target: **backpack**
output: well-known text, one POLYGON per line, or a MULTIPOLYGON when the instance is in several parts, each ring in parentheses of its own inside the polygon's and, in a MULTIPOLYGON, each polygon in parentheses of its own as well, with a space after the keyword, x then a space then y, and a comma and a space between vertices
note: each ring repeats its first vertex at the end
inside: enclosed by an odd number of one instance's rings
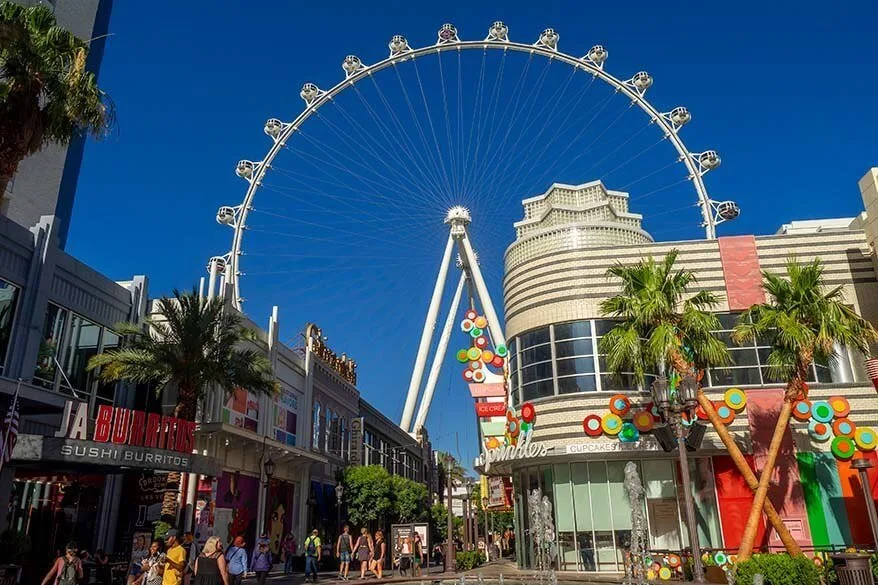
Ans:
POLYGON ((316 556, 317 552, 316 551, 316 544, 313 536, 306 541, 306 552, 307 556, 316 556))
POLYGON ((75 563, 65 559, 63 567, 57 581, 57 585, 76 585, 78 582, 78 576, 75 563))

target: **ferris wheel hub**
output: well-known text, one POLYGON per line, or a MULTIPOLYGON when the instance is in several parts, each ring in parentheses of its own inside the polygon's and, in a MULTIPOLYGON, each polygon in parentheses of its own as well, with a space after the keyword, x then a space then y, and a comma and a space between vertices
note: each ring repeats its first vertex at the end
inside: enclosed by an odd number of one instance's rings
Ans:
POLYGON ((444 223, 454 225, 461 225, 465 226, 472 222, 470 211, 465 206, 453 206, 447 211, 444 223))

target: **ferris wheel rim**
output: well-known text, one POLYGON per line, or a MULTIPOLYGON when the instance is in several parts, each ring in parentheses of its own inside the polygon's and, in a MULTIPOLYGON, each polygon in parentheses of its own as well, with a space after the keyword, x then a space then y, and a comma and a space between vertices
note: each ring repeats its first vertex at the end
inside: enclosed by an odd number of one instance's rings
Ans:
POLYGON ((367 66, 356 57, 357 68, 344 79, 325 91, 311 83, 304 84, 302 92, 307 88, 316 91, 314 99, 307 101, 305 109, 289 123, 281 122, 281 131, 275 136, 271 136, 273 143, 263 159, 257 162, 243 161, 251 164, 252 175, 244 178, 249 184, 242 203, 235 207, 224 206, 220 208, 236 211, 232 249, 224 256, 211 257, 208 270, 214 261, 223 261, 226 285, 233 285, 233 305, 241 312, 243 300, 240 288, 240 261, 243 234, 253 201, 267 171, 290 137, 316 112, 344 90, 386 68, 411 60, 444 52, 483 49, 523 52, 558 61, 591 74, 630 99, 659 126, 667 139, 672 143, 689 174, 687 178, 694 186, 702 216, 706 240, 716 239, 716 226, 726 220, 718 214, 718 205, 729 204, 737 208, 733 202, 722 202, 711 200, 702 177, 716 166, 702 166, 700 156, 711 154, 719 161, 716 151, 692 152, 678 134, 684 124, 674 124, 670 118, 671 111, 663 113, 644 97, 649 86, 641 90, 632 83, 640 73, 628 80, 623 80, 603 70, 604 61, 596 62, 589 58, 591 51, 583 57, 577 57, 557 49, 557 34, 554 45, 544 44, 542 36, 553 29, 546 29, 535 45, 490 37, 480 41, 462 41, 456 38, 456 28, 452 40, 442 40, 442 32, 451 25, 444 25, 440 31, 440 39, 437 43, 418 48, 409 47, 405 38, 397 35, 405 44, 405 50, 390 53, 389 57, 367 66))

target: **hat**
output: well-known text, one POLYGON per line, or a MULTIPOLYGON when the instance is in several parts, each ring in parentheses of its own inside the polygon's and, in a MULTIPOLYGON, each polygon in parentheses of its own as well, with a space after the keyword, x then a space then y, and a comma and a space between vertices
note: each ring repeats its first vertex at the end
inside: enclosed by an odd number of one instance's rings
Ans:
POLYGON ((178 530, 174 529, 169 529, 166 534, 166 538, 177 537, 178 539, 179 535, 179 534, 178 530))

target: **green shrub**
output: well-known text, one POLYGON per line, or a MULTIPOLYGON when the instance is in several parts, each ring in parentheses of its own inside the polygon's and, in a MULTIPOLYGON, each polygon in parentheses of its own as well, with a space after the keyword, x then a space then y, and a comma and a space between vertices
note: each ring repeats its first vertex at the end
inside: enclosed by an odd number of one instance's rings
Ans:
POLYGON ((457 570, 462 571, 469 570, 479 566, 485 562, 485 557, 480 551, 469 551, 465 552, 457 552, 456 557, 457 570))
POLYGON ((741 585, 752 585, 754 576, 759 573, 764 576, 764 585, 821 585, 821 569, 816 566, 812 560, 802 555, 793 558, 786 554, 757 554, 750 559, 740 563, 736 567, 736 584, 741 585))

